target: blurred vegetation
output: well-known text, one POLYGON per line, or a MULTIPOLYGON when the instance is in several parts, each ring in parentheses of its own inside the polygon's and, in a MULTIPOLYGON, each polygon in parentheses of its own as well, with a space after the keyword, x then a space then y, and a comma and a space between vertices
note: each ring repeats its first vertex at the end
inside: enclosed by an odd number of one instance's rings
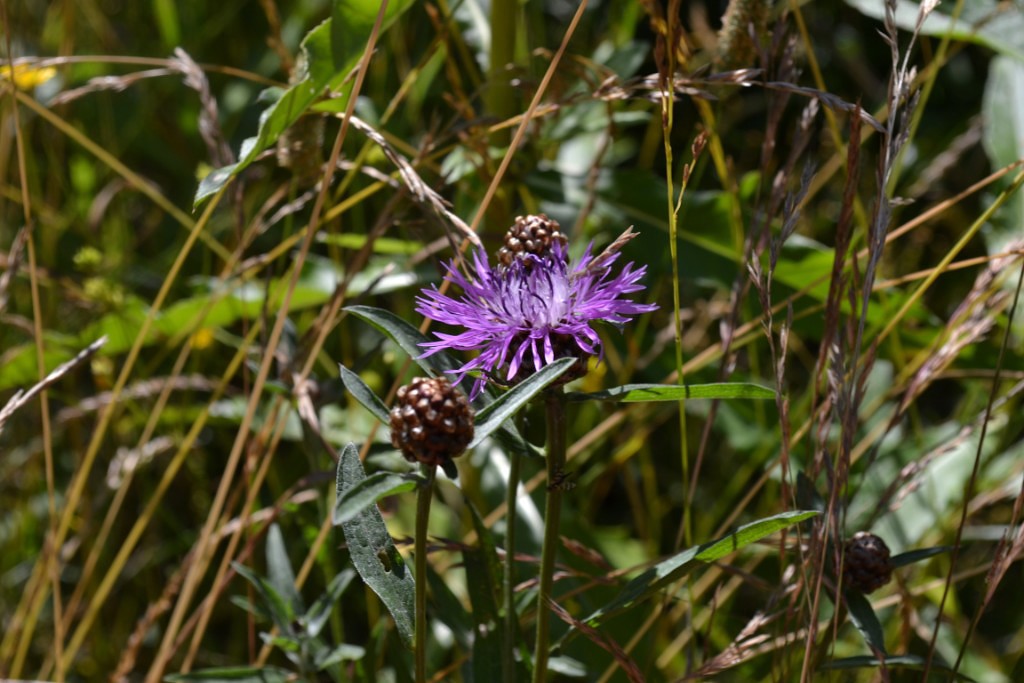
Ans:
MULTIPOLYGON (((679 349, 686 383, 741 381, 777 388, 779 401, 580 403, 570 407, 569 467, 574 487, 564 495, 559 603, 579 620, 616 598, 625 582, 659 560, 760 518, 815 507, 830 514, 710 564, 602 625, 599 632, 653 682, 716 675, 722 680, 922 680, 948 680, 950 668, 981 682, 1021 680, 1024 618, 1019 608, 1024 346, 1017 307, 1024 219, 1019 162, 1024 153, 1024 6, 993 0, 940 3, 909 49, 913 102, 895 96, 883 0, 735 2, 725 30, 728 2, 589 1, 569 32, 579 5, 551 0, 510 3, 512 22, 494 24, 481 0, 392 1, 387 30, 373 31, 377 2, 87 2, 5 3, 4 75, 0 119, 0 407, 102 337, 106 342, 0 423, 0 677, 48 680, 158 680, 164 674, 215 667, 268 666, 266 680, 411 680, 411 659, 382 603, 353 576, 343 537, 330 525, 337 454, 348 442, 367 446, 366 470, 407 470, 371 415, 344 391, 336 366, 342 362, 382 397, 417 372, 406 353, 344 307, 365 303, 419 325, 414 296, 436 282, 464 236, 394 165, 394 153, 493 250, 516 215, 543 212, 562 223, 574 253, 608 244, 630 224, 641 234, 624 253, 649 268, 644 296, 660 310, 604 337, 606 358, 572 389, 591 392, 627 383, 676 383, 679 349), (837 543, 861 530, 875 531, 907 562, 883 590, 835 609, 837 543), (314 639, 339 658, 313 674, 284 641, 264 645, 274 623, 261 580, 282 591, 297 578, 307 617, 326 620, 314 639), (370 34, 377 43, 353 107, 364 128, 340 124, 370 34), (277 106, 303 83, 318 86, 300 111, 277 106), (495 32, 512 39, 506 66, 490 65, 495 32), (287 130, 246 153, 246 140, 277 121, 287 130), (882 128, 895 105, 893 140, 907 142, 889 159, 882 128), (316 597, 334 591, 336 608, 313 615, 316 597), (509 143, 529 111, 518 148, 509 143), (658 74, 676 85, 670 102, 658 74), (889 666, 863 661, 885 651, 889 666)), ((432 513, 430 670, 442 681, 495 677, 474 654, 473 573, 482 571, 472 506, 502 546, 507 454, 489 441, 461 460, 459 481, 441 480, 432 513)), ((552 660, 565 680, 627 680, 626 668, 590 637, 575 633, 552 660)), ((539 553, 544 488, 542 460, 525 458, 518 539, 524 582, 539 553)), ((403 554, 413 529, 413 495, 380 501, 388 528, 403 554)), ((910 45, 918 3, 900 0, 899 60, 910 45)), ((535 445, 544 440, 544 413, 530 409, 520 427, 535 445)), ((523 633, 534 629, 533 586, 521 585, 523 633)))

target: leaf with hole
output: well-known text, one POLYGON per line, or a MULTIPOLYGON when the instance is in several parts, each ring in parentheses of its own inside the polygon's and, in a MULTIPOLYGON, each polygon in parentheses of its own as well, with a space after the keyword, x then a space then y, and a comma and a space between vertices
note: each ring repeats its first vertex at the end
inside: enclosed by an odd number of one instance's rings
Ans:
MULTIPOLYGON (((369 505, 348 521, 340 523, 355 568, 364 581, 379 597, 393 617, 399 634, 406 645, 412 647, 414 632, 414 579, 389 534, 381 513, 375 505, 369 505)), ((336 486, 337 498, 342 499, 345 494, 367 478, 363 469, 356 447, 350 443, 343 450, 338 462, 336 486)))

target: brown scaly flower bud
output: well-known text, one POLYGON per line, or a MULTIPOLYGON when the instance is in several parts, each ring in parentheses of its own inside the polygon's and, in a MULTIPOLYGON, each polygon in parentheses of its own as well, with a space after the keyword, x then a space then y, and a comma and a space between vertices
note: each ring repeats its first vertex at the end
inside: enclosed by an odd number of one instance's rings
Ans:
POLYGON ((882 539, 876 535, 864 531, 855 533, 845 544, 844 580, 848 586, 866 595, 880 588, 890 581, 892 574, 892 567, 890 561, 890 550, 882 539))
POLYGON ((527 253, 543 258, 552 252, 555 243, 559 243, 563 249, 567 244, 567 238, 560 230, 559 224, 554 220, 542 214, 517 217, 513 226, 509 228, 504 237, 504 245, 498 252, 498 260, 504 267, 508 267, 517 259, 523 259, 527 253))
POLYGON ((443 377, 431 378, 417 377, 398 390, 396 404, 390 413, 391 441, 394 447, 400 450, 407 461, 424 463, 430 465, 443 465, 452 458, 460 455, 466 450, 474 435, 474 412, 465 395, 452 386, 448 379, 443 377))

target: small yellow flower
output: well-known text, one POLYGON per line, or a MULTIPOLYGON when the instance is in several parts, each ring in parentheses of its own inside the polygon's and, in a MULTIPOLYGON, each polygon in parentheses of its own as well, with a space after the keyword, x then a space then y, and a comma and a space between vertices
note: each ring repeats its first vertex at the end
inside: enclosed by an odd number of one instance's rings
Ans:
POLYGON ((22 90, 32 89, 47 82, 56 76, 57 70, 53 67, 36 67, 30 64, 15 64, 12 69, 11 65, 0 65, 0 78, 13 81, 16 87, 22 90))
POLYGON ((214 334, 212 328, 203 328, 198 330, 192 335, 191 340, 192 347, 197 350, 203 350, 211 346, 214 340, 214 334))

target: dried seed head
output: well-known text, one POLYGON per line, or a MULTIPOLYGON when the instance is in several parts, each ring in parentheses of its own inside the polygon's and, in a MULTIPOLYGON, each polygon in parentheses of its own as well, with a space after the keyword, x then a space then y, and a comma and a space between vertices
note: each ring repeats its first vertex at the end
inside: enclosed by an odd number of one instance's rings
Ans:
POLYGON ((880 588, 890 581, 892 574, 889 549, 881 538, 873 534, 861 531, 855 534, 845 545, 844 579, 847 585, 860 592, 867 594, 880 588))
POLYGON ((401 451, 404 457, 411 462, 419 462, 432 465, 441 465, 465 451, 474 436, 474 412, 465 395, 452 386, 446 377, 426 378, 418 377, 398 390, 396 404, 390 413, 391 439, 393 446, 401 451))
POLYGON ((509 228, 504 237, 504 245, 498 252, 498 260, 504 267, 508 267, 518 258, 528 265, 532 262, 524 257, 529 254, 542 258, 551 253, 556 242, 564 248, 567 244, 567 239, 560 229, 559 223, 543 214, 517 217, 513 226, 509 228))

